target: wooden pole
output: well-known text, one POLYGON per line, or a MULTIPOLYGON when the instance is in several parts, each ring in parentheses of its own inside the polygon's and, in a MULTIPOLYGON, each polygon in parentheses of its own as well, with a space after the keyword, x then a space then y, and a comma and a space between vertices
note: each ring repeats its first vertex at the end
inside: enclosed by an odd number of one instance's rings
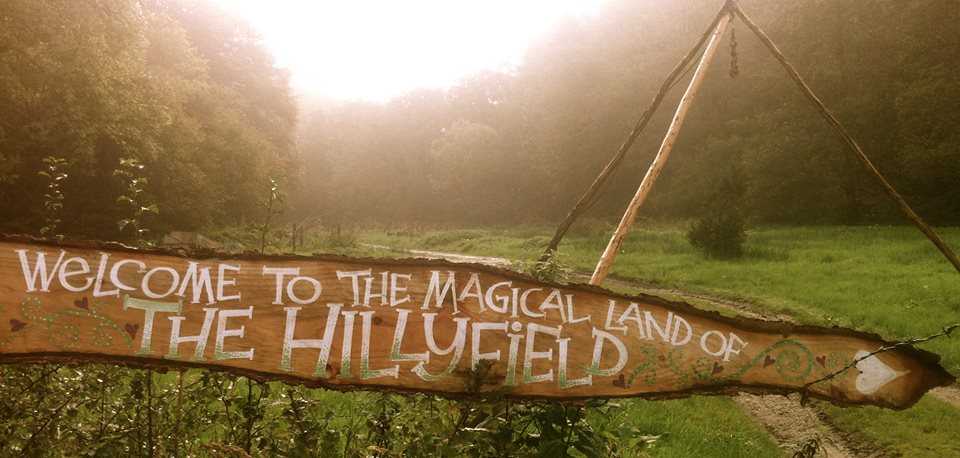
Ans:
POLYGON ((732 18, 732 14, 724 14, 716 26, 684 95, 680 101, 675 115, 658 152, 629 205, 619 225, 615 231, 590 280, 590 284, 595 285, 601 284, 608 274, 619 250, 635 219, 640 206, 644 203, 655 181, 659 175, 669 155, 676 140, 681 126, 696 94, 702 82, 707 69, 718 48, 722 34, 732 18))
POLYGON ((812 102, 822 116, 839 134, 850 150, 854 153, 868 173, 876 180, 885 192, 896 204, 900 209, 928 238, 935 245, 954 267, 960 273, 960 260, 938 233, 931 227, 914 211, 900 194, 890 184, 874 165, 860 146, 841 123, 826 107, 774 43, 743 11, 734 0, 731 4, 733 10, 763 43, 786 70, 789 75, 808 99, 812 102))
POLYGON ((663 82, 648 107, 641 115, 634 127, 613 157, 559 225, 553 237, 539 260, 546 261, 558 247, 562 239, 576 218, 588 208, 608 178, 618 166, 652 117, 670 89, 674 86, 715 30, 720 20, 729 13, 725 4, 706 28, 698 41, 683 57, 663 82))

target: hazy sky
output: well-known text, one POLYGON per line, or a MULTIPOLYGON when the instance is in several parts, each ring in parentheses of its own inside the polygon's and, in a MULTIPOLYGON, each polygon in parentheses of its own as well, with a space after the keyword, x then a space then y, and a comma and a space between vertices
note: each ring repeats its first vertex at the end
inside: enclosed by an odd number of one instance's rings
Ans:
POLYGON ((518 62, 529 44, 564 16, 590 14, 606 0, 496 0, 476 1, 454 0, 320 0, 308 1, 286 0, 213 0, 253 24, 260 32, 281 66, 291 69, 293 87, 324 96, 343 99, 385 100, 416 87, 427 86, 446 87, 464 76, 483 68, 498 68, 518 62))

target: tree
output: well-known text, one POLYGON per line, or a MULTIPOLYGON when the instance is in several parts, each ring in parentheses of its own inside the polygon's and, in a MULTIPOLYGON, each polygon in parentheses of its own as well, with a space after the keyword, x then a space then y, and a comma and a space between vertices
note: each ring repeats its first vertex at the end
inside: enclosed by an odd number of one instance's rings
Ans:
POLYGON ((450 222, 466 223, 487 222, 500 220, 508 213, 507 208, 511 206, 510 200, 515 193, 518 178, 504 153, 502 140, 497 132, 487 125, 461 120, 457 120, 442 132, 430 149, 434 164, 430 174, 437 210, 448 216, 450 222))
POLYGON ((134 158, 145 164, 150 184, 144 191, 165 210, 157 229, 192 228, 214 223, 237 222, 257 215, 256 197, 267 170, 295 175, 296 163, 293 140, 297 112, 283 71, 279 69, 248 27, 208 7, 179 2, 108 0, 100 2, 35 2, 12 0, 4 2, 0 47, 0 102, 5 108, 0 114, 0 209, 6 217, 0 229, 11 232, 34 232, 43 223, 40 213, 43 183, 36 174, 43 157, 54 155, 65 157, 73 174, 64 187, 63 230, 66 235, 85 237, 115 237, 122 209, 110 203, 120 190, 111 174, 121 158, 134 158), (216 40, 229 41, 216 48, 216 40), (205 17, 212 24, 204 29, 205 17))

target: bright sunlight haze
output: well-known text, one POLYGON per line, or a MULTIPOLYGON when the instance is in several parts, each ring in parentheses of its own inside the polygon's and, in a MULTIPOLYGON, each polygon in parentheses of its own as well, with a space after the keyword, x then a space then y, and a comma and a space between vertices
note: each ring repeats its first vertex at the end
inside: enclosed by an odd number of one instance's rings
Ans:
POLYGON ((331 98, 384 101, 418 87, 448 87, 459 79, 482 69, 502 69, 518 63, 529 45, 565 16, 588 14, 606 0, 498 0, 482 1, 443 0, 392 1, 386 0, 337 1, 257 0, 215 0, 219 5, 254 25, 276 57, 279 65, 291 71, 292 84, 297 90, 331 98))

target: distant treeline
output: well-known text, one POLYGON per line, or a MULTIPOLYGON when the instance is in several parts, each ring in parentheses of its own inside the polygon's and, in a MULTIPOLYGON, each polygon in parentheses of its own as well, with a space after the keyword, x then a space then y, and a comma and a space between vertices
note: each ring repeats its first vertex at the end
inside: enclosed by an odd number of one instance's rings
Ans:
MULTIPOLYGON (((301 125, 300 154, 306 169, 301 214, 326 214, 339 220, 420 221, 452 225, 560 221, 618 148, 667 74, 697 39, 722 3, 718 0, 612 0, 599 15, 565 21, 529 51, 523 63, 509 73, 483 72, 448 90, 418 90, 385 104, 325 103, 306 111, 301 125)), ((925 217, 938 224, 960 224, 960 26, 960 9, 953 0, 790 0, 773 2, 744 0, 741 6, 772 36, 829 107, 842 119, 885 175, 925 217)), ((756 223, 848 224, 905 222, 847 149, 747 28, 740 24, 728 33, 664 172, 641 215, 669 219, 685 219, 716 212, 738 212, 756 223), (734 52, 737 78, 730 77, 734 52), (735 34, 735 52, 729 40, 735 34)), ((659 144, 687 80, 676 86, 591 212, 592 217, 616 222, 636 189, 659 144)))
MULTIPOLYGON (((298 131, 298 109, 286 77, 249 27, 203 2, 187 0, 139 0, 59 1, 1 0, 0 17, 0 231, 36 233, 57 212, 59 234, 113 239, 130 209, 117 200, 129 186, 115 174, 121 159, 138 159, 145 182, 139 202, 156 204, 161 213, 144 215, 154 232, 263 221, 272 178, 278 180, 290 220, 318 216, 330 223, 376 222, 476 225, 556 222, 564 215, 620 145, 666 75, 693 44, 722 2, 718 0, 610 0, 599 14, 564 21, 537 42, 520 65, 506 72, 482 71, 447 89, 418 89, 384 104, 303 100, 298 131), (62 209, 49 206, 52 177, 40 175, 48 157, 63 158, 62 209)), ((936 224, 960 224, 960 10, 955 0, 743 0, 742 5, 790 57, 823 100, 849 128, 881 170, 921 214, 936 224)), ((849 224, 905 222, 747 28, 737 24, 727 35, 643 217, 686 219, 718 212, 735 212, 757 223, 849 224)), ((617 221, 654 155, 686 81, 677 85, 587 217, 617 221)))
POLYGON ((261 201, 269 197, 269 177, 294 176, 297 109, 284 72, 274 66, 274 60, 250 28, 204 2, 184 0, 136 0, 60 1, 1 0, 0 9, 0 231, 35 233, 47 217, 51 178, 39 175, 48 156, 66 159, 59 190, 63 196, 57 234, 110 239, 121 238, 117 222, 130 217, 131 209, 117 198, 128 188, 123 177, 114 175, 122 159, 136 159, 144 168, 135 170, 133 179, 147 178, 137 203, 158 205, 159 215, 144 215, 145 224, 157 233, 173 228, 187 229, 263 218, 261 201))

